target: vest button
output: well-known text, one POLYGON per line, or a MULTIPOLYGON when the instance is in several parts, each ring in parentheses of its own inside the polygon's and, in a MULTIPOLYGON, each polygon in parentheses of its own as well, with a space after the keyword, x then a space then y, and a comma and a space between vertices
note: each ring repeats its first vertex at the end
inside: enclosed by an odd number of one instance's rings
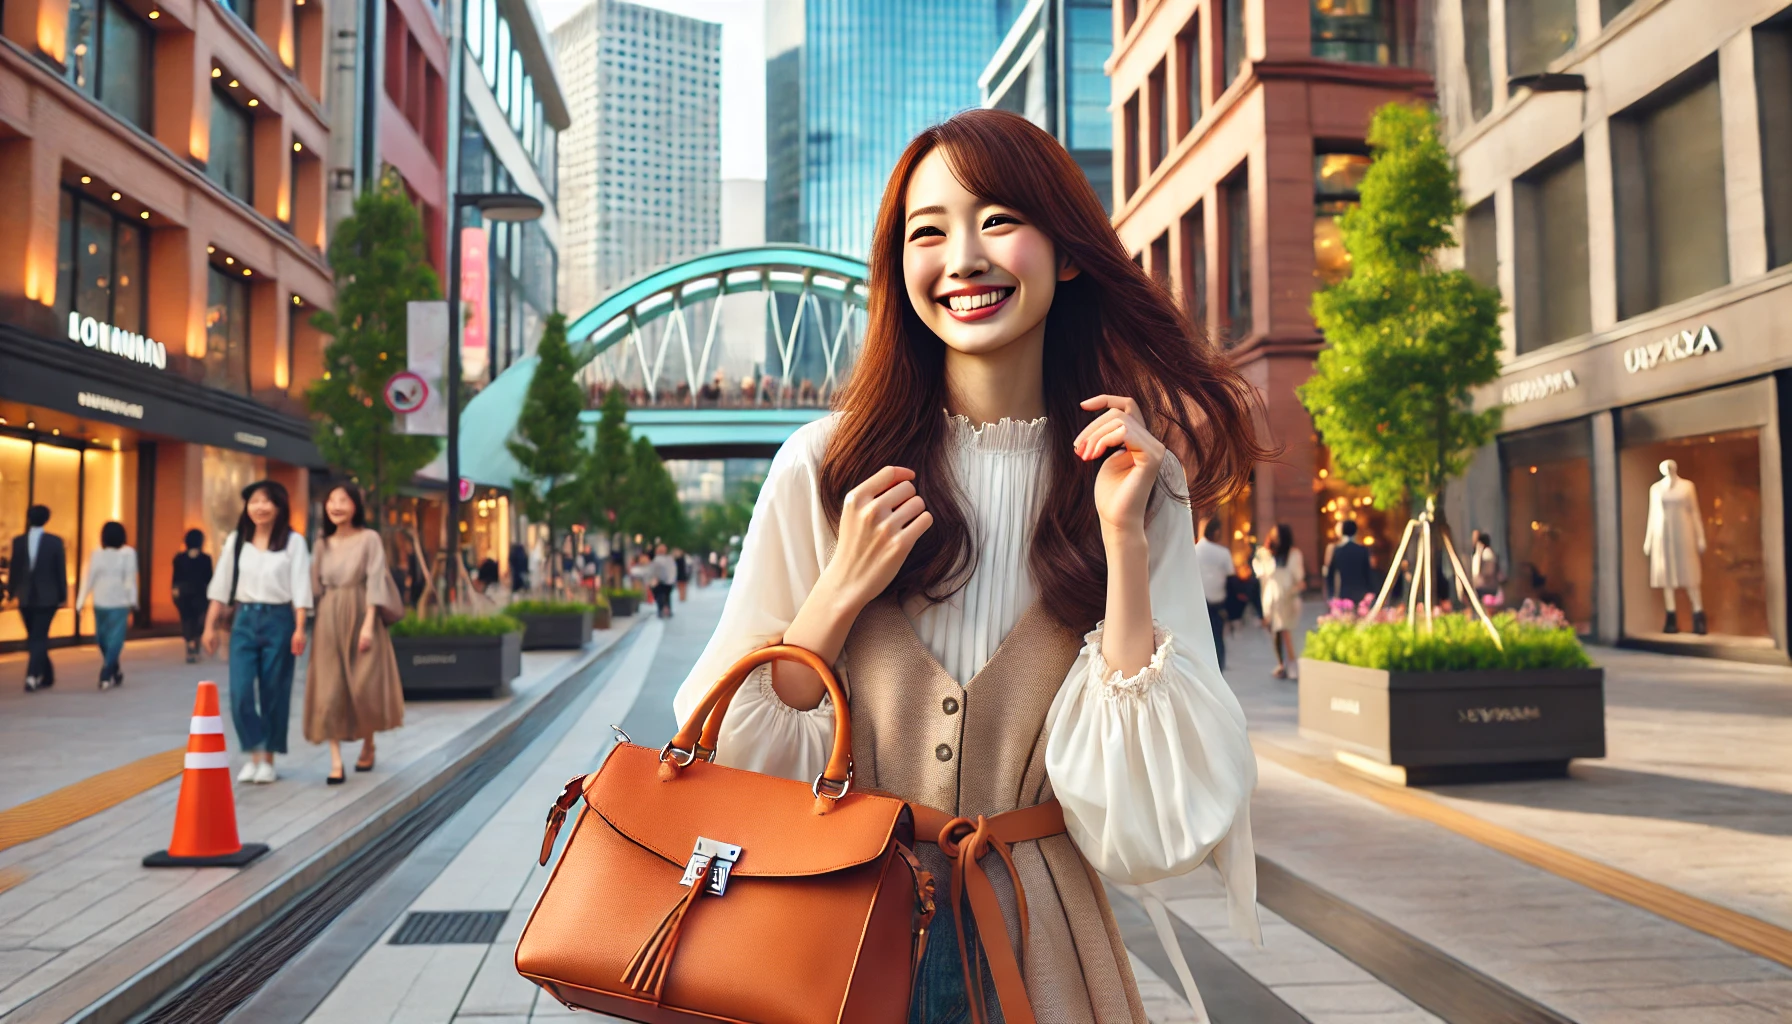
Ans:
POLYGON ((943 712, 947 715, 952 715, 957 713, 959 709, 959 703, 955 698, 948 696, 942 702, 942 706, 943 712))
POLYGON ((940 744, 936 749, 935 753, 938 760, 942 762, 946 762, 951 760, 953 752, 951 747, 947 744, 940 744))

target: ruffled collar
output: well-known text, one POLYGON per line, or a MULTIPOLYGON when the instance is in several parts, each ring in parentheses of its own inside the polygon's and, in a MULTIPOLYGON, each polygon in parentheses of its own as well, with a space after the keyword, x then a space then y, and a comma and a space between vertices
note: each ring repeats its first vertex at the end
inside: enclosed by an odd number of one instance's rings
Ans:
POLYGON ((993 423, 972 424, 968 417, 948 413, 949 436, 955 444, 970 451, 997 453, 1022 453, 1043 451, 1048 438, 1048 419, 1043 416, 1029 420, 1017 420, 1005 417, 993 423))

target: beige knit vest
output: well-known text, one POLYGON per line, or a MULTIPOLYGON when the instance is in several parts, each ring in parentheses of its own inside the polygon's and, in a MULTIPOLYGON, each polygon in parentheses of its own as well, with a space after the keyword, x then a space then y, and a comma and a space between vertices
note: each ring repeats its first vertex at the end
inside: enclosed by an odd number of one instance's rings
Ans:
MULTIPOLYGON (((962 816, 991 815, 1040 803, 1053 797, 1045 768, 1045 716, 1080 651, 1081 639, 1037 603, 1031 605, 973 680, 960 687, 926 648, 901 608, 887 597, 873 603, 858 617, 845 645, 854 743, 855 783, 962 816)), ((1013 855, 1027 899, 1031 926, 1021 965, 1038 1024, 1148 1024, 1125 949, 1099 879, 1066 834, 1014 845, 1013 855)), ((1017 956, 1022 951, 1013 885, 996 857, 984 864, 1002 907, 1017 956)), ((916 853, 939 880, 950 876, 949 863, 934 844, 922 844, 916 853)))

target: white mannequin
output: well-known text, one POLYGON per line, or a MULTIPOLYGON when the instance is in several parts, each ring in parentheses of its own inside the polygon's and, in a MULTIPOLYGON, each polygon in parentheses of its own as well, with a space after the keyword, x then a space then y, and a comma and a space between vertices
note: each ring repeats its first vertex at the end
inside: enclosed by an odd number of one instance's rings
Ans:
POLYGON ((1647 524, 1642 551, 1650 559, 1650 586, 1662 590, 1666 614, 1665 632, 1678 633, 1675 589, 1685 589, 1692 604, 1694 633, 1704 635, 1706 627, 1701 590, 1702 575, 1700 557, 1707 548, 1696 490, 1692 482, 1678 475, 1676 462, 1670 459, 1659 463, 1663 477, 1651 485, 1647 524))

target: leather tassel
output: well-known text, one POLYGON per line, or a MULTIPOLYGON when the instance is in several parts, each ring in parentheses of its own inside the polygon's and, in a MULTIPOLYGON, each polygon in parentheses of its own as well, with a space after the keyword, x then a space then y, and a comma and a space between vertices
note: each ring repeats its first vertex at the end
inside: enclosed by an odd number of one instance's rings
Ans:
POLYGON ((822 796, 817 796, 814 801, 812 808, 813 813, 818 816, 826 815, 833 809, 837 801, 837 798, 822 796))
POLYGON ((635 954, 622 977, 622 982, 637 991, 650 994, 657 1001, 660 997, 668 968, 675 953, 684 920, 690 909, 708 888, 706 872, 672 908, 635 954))
POLYGON ((660 762, 657 771, 659 781, 666 782, 677 780, 680 769, 669 759, 660 762))

